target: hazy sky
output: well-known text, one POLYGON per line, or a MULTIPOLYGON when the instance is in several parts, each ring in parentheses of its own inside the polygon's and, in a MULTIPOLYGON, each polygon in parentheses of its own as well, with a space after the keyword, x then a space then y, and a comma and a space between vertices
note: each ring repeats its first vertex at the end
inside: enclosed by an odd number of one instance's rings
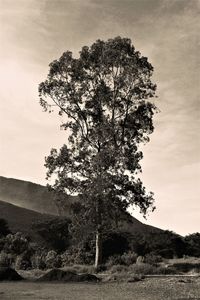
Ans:
POLYGON ((142 178, 147 189, 155 192, 155 202, 157 210, 148 217, 147 223, 155 226, 185 234, 200 231, 200 203, 199 199, 200 189, 200 102, 199 36, 200 28, 199 23, 200 1, 194 0, 70 0, 0 0, 0 118, 0 175, 33 181, 45 185, 45 177, 44 158, 49 152, 51 147, 60 147, 66 140, 66 132, 59 130, 60 121, 58 116, 42 112, 38 102, 38 84, 45 79, 48 71, 48 64, 54 59, 59 58, 64 51, 71 50, 77 55, 82 46, 91 44, 97 39, 108 39, 119 35, 131 38, 134 45, 143 55, 148 57, 155 69, 154 80, 158 86, 158 98, 156 102, 161 112, 155 116, 155 131, 151 136, 151 141, 144 148, 143 173, 142 178))

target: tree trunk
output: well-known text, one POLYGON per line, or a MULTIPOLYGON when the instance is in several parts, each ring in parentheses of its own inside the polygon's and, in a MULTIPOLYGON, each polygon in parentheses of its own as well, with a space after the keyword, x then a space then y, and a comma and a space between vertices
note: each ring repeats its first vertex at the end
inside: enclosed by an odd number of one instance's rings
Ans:
MULTIPOLYGON (((102 169, 101 160, 99 163, 99 170, 97 179, 98 189, 98 196, 96 204, 96 244, 95 263, 95 268, 97 269, 102 262, 102 191, 103 193, 102 186, 102 169)), ((98 154, 100 151, 100 147, 101 149, 100 142, 98 141, 99 146, 98 150, 98 154)))
POLYGON ((96 247, 95 262, 95 268, 98 268, 99 264, 100 266, 102 262, 102 238, 100 230, 97 230, 96 233, 96 247))

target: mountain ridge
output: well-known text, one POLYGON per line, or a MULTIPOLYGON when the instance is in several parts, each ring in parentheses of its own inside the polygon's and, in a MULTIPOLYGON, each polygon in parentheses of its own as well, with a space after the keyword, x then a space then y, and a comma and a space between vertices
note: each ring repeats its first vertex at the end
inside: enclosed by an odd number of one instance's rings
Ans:
MULTIPOLYGON (((52 192, 48 191, 47 187, 31 182, 13 178, 9 178, 0 176, 0 218, 5 218, 8 222, 9 226, 11 223, 11 228, 15 229, 14 231, 18 230, 18 227, 22 232, 23 226, 23 222, 30 232, 31 223, 35 217, 42 219, 58 216, 59 214, 58 210, 55 203, 55 197, 52 192)), ((145 224, 141 222, 132 216, 127 213, 127 221, 121 221, 120 228, 126 231, 131 232, 147 232, 160 232, 163 230, 153 226, 145 224)), ((66 207, 65 216, 68 217, 70 216, 70 204, 77 198, 72 196, 68 198, 68 203, 66 207)))
MULTIPOLYGON (((53 192, 49 191, 48 188, 42 185, 35 183, 18 179, 0 176, 0 199, 5 202, 21 207, 35 211, 41 213, 51 214, 56 216, 59 215, 58 207, 56 204, 56 198, 53 192)), ((69 200, 68 211, 70 206, 73 198, 69 196, 68 199, 69 200)))

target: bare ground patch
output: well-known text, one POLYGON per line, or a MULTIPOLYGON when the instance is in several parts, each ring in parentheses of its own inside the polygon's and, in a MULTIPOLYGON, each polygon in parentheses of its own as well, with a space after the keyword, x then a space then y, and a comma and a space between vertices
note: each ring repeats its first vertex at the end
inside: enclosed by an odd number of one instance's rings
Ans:
POLYGON ((142 281, 130 283, 121 282, 113 283, 57 283, 47 283, 25 282, 12 283, 10 282, 4 282, 0 283, 0 300, 8 300, 6 299, 14 300, 37 300, 43 299, 54 300, 58 299, 61 300, 112 300, 135 300, 177 300, 181 299, 200 300, 200 278, 196 277, 189 280, 181 280, 178 278, 146 278, 142 281))

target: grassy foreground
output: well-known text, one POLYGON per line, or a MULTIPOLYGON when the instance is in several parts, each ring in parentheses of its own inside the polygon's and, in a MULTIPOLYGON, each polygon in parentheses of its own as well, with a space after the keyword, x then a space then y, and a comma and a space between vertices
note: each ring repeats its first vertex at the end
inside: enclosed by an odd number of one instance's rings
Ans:
POLYGON ((200 300, 200 278, 189 278, 185 279, 175 278, 147 278, 141 282, 127 283, 123 282, 119 283, 103 283, 97 284, 75 283, 48 283, 24 282, 0 282, 0 300, 25 300, 27 299, 32 300, 38 300, 42 299, 51 300, 94 300, 165 300, 177 300, 181 299, 200 300))

